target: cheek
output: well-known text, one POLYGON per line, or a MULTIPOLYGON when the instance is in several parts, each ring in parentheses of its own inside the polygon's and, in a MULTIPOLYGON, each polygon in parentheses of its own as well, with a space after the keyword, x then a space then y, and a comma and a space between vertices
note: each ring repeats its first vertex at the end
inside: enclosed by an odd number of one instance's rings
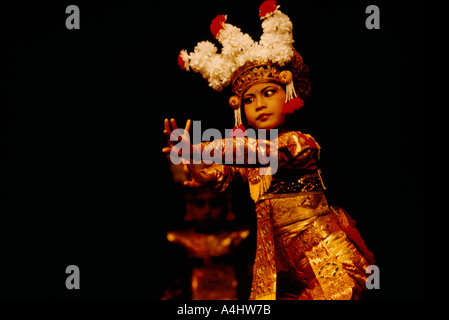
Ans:
POLYGON ((285 114, 279 111, 278 111, 274 113, 273 112, 272 121, 271 125, 274 127, 276 127, 281 126, 285 119, 285 114))
POLYGON ((283 114, 284 101, 286 100, 282 99, 276 99, 276 100, 273 105, 273 114, 274 118, 273 121, 274 121, 276 126, 277 126, 281 125, 284 121, 286 116, 284 112, 283 114))
POLYGON ((255 111, 248 107, 248 109, 245 105, 244 110, 245 116, 247 120, 250 125, 254 123, 256 118, 256 114, 255 111))
POLYGON ((281 111, 282 111, 285 101, 285 97, 286 97, 284 92, 277 94, 276 96, 273 100, 273 104, 275 108, 280 110, 281 111))
POLYGON ((270 106, 271 111, 277 114, 282 114, 285 102, 285 95, 280 95, 271 100, 270 106))

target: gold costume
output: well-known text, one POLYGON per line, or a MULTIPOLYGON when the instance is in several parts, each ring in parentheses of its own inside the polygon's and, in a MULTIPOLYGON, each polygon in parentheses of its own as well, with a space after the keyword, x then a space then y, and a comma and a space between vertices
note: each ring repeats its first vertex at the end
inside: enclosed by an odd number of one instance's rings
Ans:
MULTIPOLYGON (((194 146, 194 155, 210 154, 214 150, 213 164, 202 171, 205 180, 219 190, 224 190, 232 180, 239 176, 249 182, 250 193, 256 205, 257 219, 257 248, 253 271, 251 299, 358 299, 365 286, 365 268, 374 262, 350 217, 340 208, 330 207, 323 192, 324 188, 317 165, 320 147, 310 135, 292 131, 281 133, 276 141, 278 169, 273 175, 261 174, 263 163, 250 166, 255 162, 248 161, 243 165, 235 165, 238 161, 232 161, 232 165, 222 165, 226 160, 225 152, 216 156, 215 152, 225 151, 226 146, 232 146, 234 156, 243 149, 248 159, 258 151, 265 155, 271 142, 261 144, 253 138, 246 137, 241 115, 245 94, 252 86, 264 83, 277 83, 285 94, 285 101, 271 100, 261 95, 254 111, 261 115, 268 106, 285 114, 294 113, 304 105, 304 101, 310 94, 309 69, 293 45, 292 20, 280 10, 275 0, 267 0, 260 5, 259 10, 263 32, 259 41, 255 41, 241 30, 226 22, 227 15, 218 15, 211 23, 211 32, 224 48, 219 52, 213 44, 207 41, 199 42, 192 53, 182 50, 178 57, 178 63, 182 69, 201 73, 215 91, 220 91, 230 85, 234 95, 228 100, 235 117, 234 129, 231 136, 239 138, 221 140, 194 146)), ((285 129, 285 123, 258 124, 256 117, 251 125, 256 129, 285 129)), ((284 121, 275 113, 271 118, 284 121)))
MULTIPOLYGON (((337 300, 358 299, 365 288, 366 277, 365 270, 367 266, 374 263, 372 253, 368 250, 355 227, 355 223, 342 208, 329 206, 323 192, 324 188, 317 166, 320 148, 311 136, 298 132, 287 132, 279 135, 278 140, 279 171, 270 178, 266 186, 267 176, 260 175, 258 167, 221 165, 215 163, 202 170, 211 184, 220 190, 224 190, 232 180, 239 176, 249 182, 251 194, 256 203, 257 223, 257 246, 253 272, 253 281, 250 299, 322 299, 337 300)), ((257 145, 249 142, 249 138, 234 139, 234 147, 239 148, 239 144, 244 144, 245 152, 257 145)))

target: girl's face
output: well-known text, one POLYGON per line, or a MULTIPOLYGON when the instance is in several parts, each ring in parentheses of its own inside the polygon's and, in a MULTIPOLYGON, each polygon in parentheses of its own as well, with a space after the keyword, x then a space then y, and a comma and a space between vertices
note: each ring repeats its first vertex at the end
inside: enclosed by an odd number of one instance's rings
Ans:
POLYGON ((244 95, 243 98, 244 109, 246 117, 250 126, 256 129, 272 129, 280 127, 285 122, 285 114, 282 112, 286 96, 284 89, 279 84, 266 82, 268 83, 259 83, 249 88, 244 95))

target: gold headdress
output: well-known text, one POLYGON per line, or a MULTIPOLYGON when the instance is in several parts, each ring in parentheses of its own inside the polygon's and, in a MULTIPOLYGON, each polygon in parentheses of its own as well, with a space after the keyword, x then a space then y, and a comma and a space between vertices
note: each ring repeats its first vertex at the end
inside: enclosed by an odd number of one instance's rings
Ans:
POLYGON ((208 41, 199 42, 193 52, 189 53, 185 50, 181 51, 178 57, 178 63, 182 69, 198 72, 207 80, 212 88, 217 91, 221 91, 230 84, 235 95, 229 99, 229 104, 234 110, 236 127, 242 127, 241 116, 241 106, 242 96, 249 87, 259 82, 271 81, 286 85, 286 97, 284 112, 291 113, 303 106, 303 98, 310 94, 310 86, 308 78, 308 69, 299 53, 293 47, 292 23, 288 16, 280 11, 276 1, 267 0, 259 7, 259 16, 264 20, 262 24, 263 34, 258 42, 253 41, 249 35, 244 33, 238 28, 226 22, 227 15, 219 15, 211 22, 211 32, 222 45, 221 53, 217 53, 218 49, 214 44, 208 41))

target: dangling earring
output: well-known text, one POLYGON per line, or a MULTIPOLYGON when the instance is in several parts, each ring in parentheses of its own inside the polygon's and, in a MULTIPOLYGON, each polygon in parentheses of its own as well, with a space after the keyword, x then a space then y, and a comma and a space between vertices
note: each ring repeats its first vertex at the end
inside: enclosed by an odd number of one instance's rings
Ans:
POLYGON ((229 99, 229 103, 230 105, 234 110, 235 125, 231 133, 229 134, 233 137, 247 136, 246 135, 246 130, 242 123, 241 110, 241 98, 235 95, 229 99))
POLYGON ((282 112, 285 113, 291 114, 302 107, 303 107, 304 103, 302 99, 298 97, 295 90, 294 85, 292 74, 289 70, 284 70, 279 74, 279 78, 282 84, 286 84, 286 97, 282 112))

